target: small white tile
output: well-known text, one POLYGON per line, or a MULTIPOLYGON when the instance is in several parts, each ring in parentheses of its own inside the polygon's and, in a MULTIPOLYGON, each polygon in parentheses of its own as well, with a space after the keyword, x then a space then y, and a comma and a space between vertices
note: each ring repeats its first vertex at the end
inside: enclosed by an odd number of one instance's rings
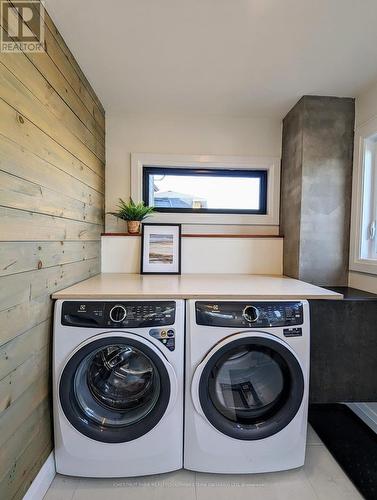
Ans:
POLYGON ((195 477, 194 473, 184 470, 165 474, 150 476, 130 478, 100 479, 81 479, 72 500, 118 500, 122 499, 133 500, 195 500, 195 477))
POLYGON ((276 500, 317 500, 317 496, 310 482, 305 474, 304 467, 301 468, 278 472, 269 474, 272 483, 274 487, 275 496, 276 500))
POLYGON ((49 489, 44 497, 44 500, 72 500, 74 494, 78 485, 80 480, 78 478, 74 478, 57 474, 54 479, 49 489))
POLYGON ((307 446, 306 460, 304 470, 314 490, 319 498, 328 498, 332 500, 341 500, 362 499, 362 497, 327 449, 326 447, 318 446, 307 446))
POLYGON ((302 469, 297 469, 293 470, 274 473, 258 474, 234 475, 202 474, 197 473, 197 500, 249 500, 251 497, 260 500, 318 500, 316 495, 310 483, 306 477, 302 469))
POLYGON ((252 498, 259 500, 316 500, 320 499, 343 500, 350 500, 362 498, 351 482, 325 447, 317 442, 308 446, 306 460, 304 467, 288 471, 264 474, 234 475, 196 473, 182 470, 167 474, 133 478, 107 479, 97 479, 73 478, 57 475, 44 500, 200 500, 248 500, 252 498))
POLYGON ((237 475, 196 473, 196 488, 197 500, 246 500, 252 498, 267 500, 276 500, 276 497, 273 484, 269 479, 267 474, 253 474, 237 475))

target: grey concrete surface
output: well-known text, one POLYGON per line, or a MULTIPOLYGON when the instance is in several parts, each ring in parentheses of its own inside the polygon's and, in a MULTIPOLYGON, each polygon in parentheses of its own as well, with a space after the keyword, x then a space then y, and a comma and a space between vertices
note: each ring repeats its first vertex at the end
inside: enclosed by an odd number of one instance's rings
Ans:
POLYGON ((281 234, 285 236, 284 253, 284 274, 318 285, 345 286, 348 280, 348 261, 354 127, 354 99, 316 96, 304 96, 287 115, 283 121, 282 174, 281 193, 281 234))

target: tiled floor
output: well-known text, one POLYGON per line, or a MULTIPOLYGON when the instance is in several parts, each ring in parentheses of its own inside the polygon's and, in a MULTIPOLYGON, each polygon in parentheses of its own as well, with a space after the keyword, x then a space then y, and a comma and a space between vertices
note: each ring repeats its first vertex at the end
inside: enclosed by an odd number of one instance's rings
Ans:
POLYGON ((251 475, 224 475, 197 473, 183 470, 168 474, 141 478, 119 479, 87 479, 73 478, 57 475, 44 499, 47 500, 235 500, 341 500, 362 499, 360 495, 325 447, 313 430, 309 427, 306 462, 304 467, 296 470, 276 473, 251 475))

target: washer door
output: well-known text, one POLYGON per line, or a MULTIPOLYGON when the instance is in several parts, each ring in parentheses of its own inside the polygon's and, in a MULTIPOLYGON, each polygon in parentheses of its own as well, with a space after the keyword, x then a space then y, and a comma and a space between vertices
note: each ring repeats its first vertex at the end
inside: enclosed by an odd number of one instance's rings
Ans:
POLYGON ((244 440, 254 440, 266 438, 280 431, 294 418, 303 400, 304 388, 304 376, 299 362, 291 349, 278 339, 270 335, 256 336, 249 334, 235 335, 215 347, 198 367, 193 378, 192 393, 194 404, 213 426, 222 433, 233 438, 244 440))
POLYGON ((101 442, 112 443, 126 442, 139 438, 156 426, 165 413, 176 388, 175 372, 157 348, 148 342, 131 334, 124 334, 120 337, 117 331, 117 336, 106 335, 91 341, 78 349, 68 361, 62 373, 59 384, 60 402, 64 413, 72 425, 81 433, 88 437, 101 442))

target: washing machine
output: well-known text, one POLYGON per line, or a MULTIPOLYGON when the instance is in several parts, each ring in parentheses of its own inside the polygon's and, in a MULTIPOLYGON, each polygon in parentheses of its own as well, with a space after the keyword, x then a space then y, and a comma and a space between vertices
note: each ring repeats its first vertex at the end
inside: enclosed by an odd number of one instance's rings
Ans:
POLYGON ((184 467, 196 471, 219 473, 256 473, 277 471, 300 467, 304 464, 307 426, 310 336, 309 307, 307 301, 264 301, 240 302, 208 300, 204 301, 189 300, 187 304, 184 467))
POLYGON ((58 300, 55 305, 53 352, 53 395, 56 469, 60 474, 89 477, 128 477, 168 472, 182 467, 183 453, 183 387, 184 365, 184 302, 171 300, 161 301, 124 301, 58 300))

